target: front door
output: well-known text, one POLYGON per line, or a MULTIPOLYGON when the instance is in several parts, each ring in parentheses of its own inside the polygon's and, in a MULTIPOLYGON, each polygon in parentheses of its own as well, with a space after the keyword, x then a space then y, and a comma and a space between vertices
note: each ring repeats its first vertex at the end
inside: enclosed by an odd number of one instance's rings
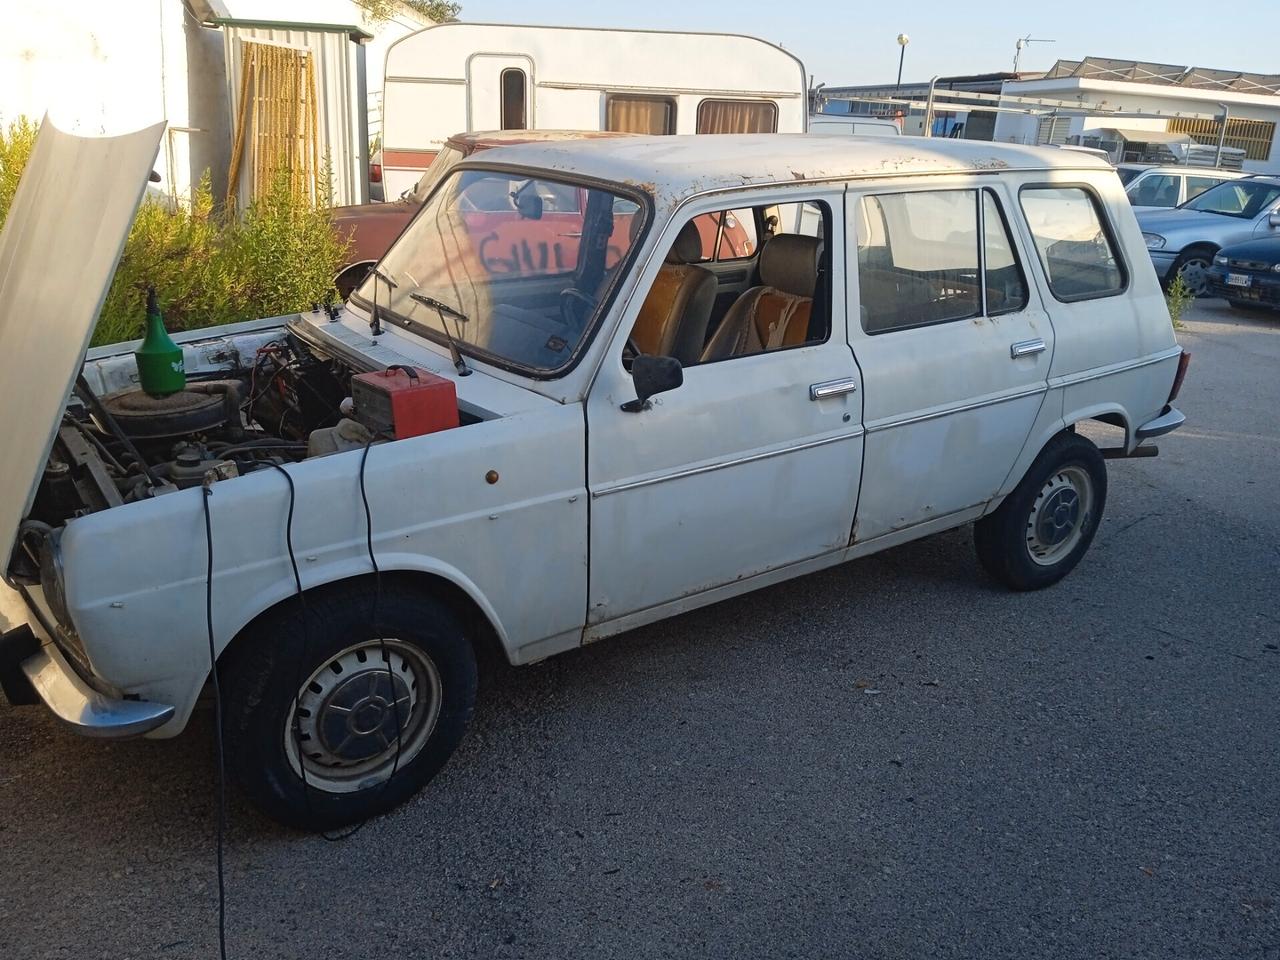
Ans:
POLYGON ((528 56, 502 54, 475 54, 469 59, 467 69, 468 131, 534 129, 533 64, 528 56))
POLYGON ((1029 288, 1023 257, 1010 228, 1011 198, 998 182, 984 187, 975 179, 948 189, 870 189, 849 195, 847 205, 850 228, 850 340, 863 376, 866 460, 854 540, 862 542, 922 524, 954 518, 996 496, 1022 450, 1045 397, 1055 335, 1040 301, 1029 288))
MULTIPOLYGON (((634 297, 592 389, 587 405, 590 542, 589 624, 609 621, 846 547, 855 508, 862 456, 860 379, 846 339, 841 194, 814 194, 833 226, 825 242, 836 256, 823 255, 829 279, 812 278, 819 293, 811 307, 825 320, 797 329, 796 343, 770 343, 762 351, 686 366, 682 386, 654 398, 650 408, 633 414, 619 408, 636 394, 623 360, 624 343, 643 296, 634 297)), ((757 275, 760 258, 768 258, 767 241, 759 257, 746 258, 739 268, 757 275)), ((786 279, 797 291, 806 285, 799 268, 786 279)), ((705 204, 690 210, 685 219, 720 209, 705 204)), ((642 290, 652 283, 659 258, 655 256, 642 290)), ((666 239, 674 238, 683 222, 668 227, 666 239)), ((766 195, 753 202, 759 210, 771 199, 766 195)), ((814 237, 815 250, 825 241, 814 237)))

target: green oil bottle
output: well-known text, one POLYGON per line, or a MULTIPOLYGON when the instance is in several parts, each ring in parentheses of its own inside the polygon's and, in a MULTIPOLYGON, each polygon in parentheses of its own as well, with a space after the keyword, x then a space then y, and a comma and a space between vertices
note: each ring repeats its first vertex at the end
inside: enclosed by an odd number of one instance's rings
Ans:
POLYGON ((182 349, 168 336, 158 304, 154 288, 148 288, 146 328, 143 342, 135 352, 140 384, 143 390, 151 396, 160 397, 183 391, 186 384, 184 362, 182 349))

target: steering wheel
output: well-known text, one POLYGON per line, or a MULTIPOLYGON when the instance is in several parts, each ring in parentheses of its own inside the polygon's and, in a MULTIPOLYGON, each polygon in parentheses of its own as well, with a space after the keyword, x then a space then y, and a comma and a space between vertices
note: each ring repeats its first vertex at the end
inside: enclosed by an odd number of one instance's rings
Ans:
POLYGON ((583 291, 575 287, 570 287, 560 292, 560 313, 565 324, 577 330, 581 329, 585 323, 585 319, 595 307, 595 300, 583 291))

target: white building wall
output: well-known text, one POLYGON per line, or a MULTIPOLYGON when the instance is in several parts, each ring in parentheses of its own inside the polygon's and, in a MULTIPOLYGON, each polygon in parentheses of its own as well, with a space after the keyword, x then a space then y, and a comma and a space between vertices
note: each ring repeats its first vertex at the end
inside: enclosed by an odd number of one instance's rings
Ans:
MULTIPOLYGON (((1032 81, 1006 82, 1001 89, 1004 95, 1075 101, 1104 105, 1109 109, 1126 112, 1160 113, 1152 117, 1110 116, 1104 112, 1072 117, 1071 134, 1100 127, 1167 130, 1169 117, 1178 114, 1220 115, 1222 102, 1228 106, 1231 118, 1260 120, 1277 124, 1269 159, 1264 161, 1245 161, 1244 169, 1251 172, 1280 174, 1280 96, 1243 94, 1222 90, 1210 90, 1136 83, 1058 78, 1032 81)), ((1002 112, 996 122, 994 139, 998 142, 1034 143, 1038 117, 1002 112)), ((1006 101, 1003 106, 1021 106, 1006 101)))
MULTIPOLYGON (((24 115, 37 120, 48 111, 61 128, 88 135, 104 135, 137 129, 162 118, 169 123, 156 164, 163 192, 186 197, 205 169, 211 172, 216 197, 225 191, 231 132, 222 31, 200 25, 181 0, 60 0, 56 3, 24 2, 21 11, 0 34, 0 125, 24 115)), ((380 106, 385 50, 395 40, 421 27, 425 21, 406 12, 378 26, 365 23, 362 7, 353 0, 221 0, 230 17, 357 26, 375 36, 366 46, 368 97, 375 110, 374 125, 380 106)))

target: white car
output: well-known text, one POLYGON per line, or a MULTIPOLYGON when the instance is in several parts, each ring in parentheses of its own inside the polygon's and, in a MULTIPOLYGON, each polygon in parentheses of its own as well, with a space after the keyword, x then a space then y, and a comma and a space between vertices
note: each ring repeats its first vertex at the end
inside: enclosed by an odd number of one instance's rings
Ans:
POLYGON ((1159 166, 1139 164, 1121 164, 1117 169, 1130 202, 1137 212, 1177 207, 1223 182, 1248 176, 1243 172, 1210 168, 1201 168, 1181 166, 1159 166))
POLYGON ((43 702, 85 735, 172 737, 184 728, 216 662, 229 763, 254 801, 279 820, 312 828, 348 823, 389 808, 423 787, 454 751, 473 711, 479 649, 490 645, 515 664, 527 664, 680 612, 975 521, 978 560, 998 580, 1019 591, 1050 586, 1077 565, 1098 529, 1108 491, 1104 458, 1153 455, 1149 441, 1184 422, 1173 405, 1186 365, 1137 226, 1113 171, 1082 153, 965 141, 787 136, 647 137, 502 147, 464 161, 450 172, 347 306, 183 335, 188 390, 156 399, 139 390, 131 345, 83 350, 156 147, 159 128, 115 140, 77 140, 45 125, 0 243, 0 409, 5 410, 0 494, 8 579, 30 611, 0 644, 0 675, 11 700, 43 702), (1075 429, 1091 419, 1123 427, 1123 444, 1103 452, 1075 429), (716 245, 730 219, 757 242, 716 245))

